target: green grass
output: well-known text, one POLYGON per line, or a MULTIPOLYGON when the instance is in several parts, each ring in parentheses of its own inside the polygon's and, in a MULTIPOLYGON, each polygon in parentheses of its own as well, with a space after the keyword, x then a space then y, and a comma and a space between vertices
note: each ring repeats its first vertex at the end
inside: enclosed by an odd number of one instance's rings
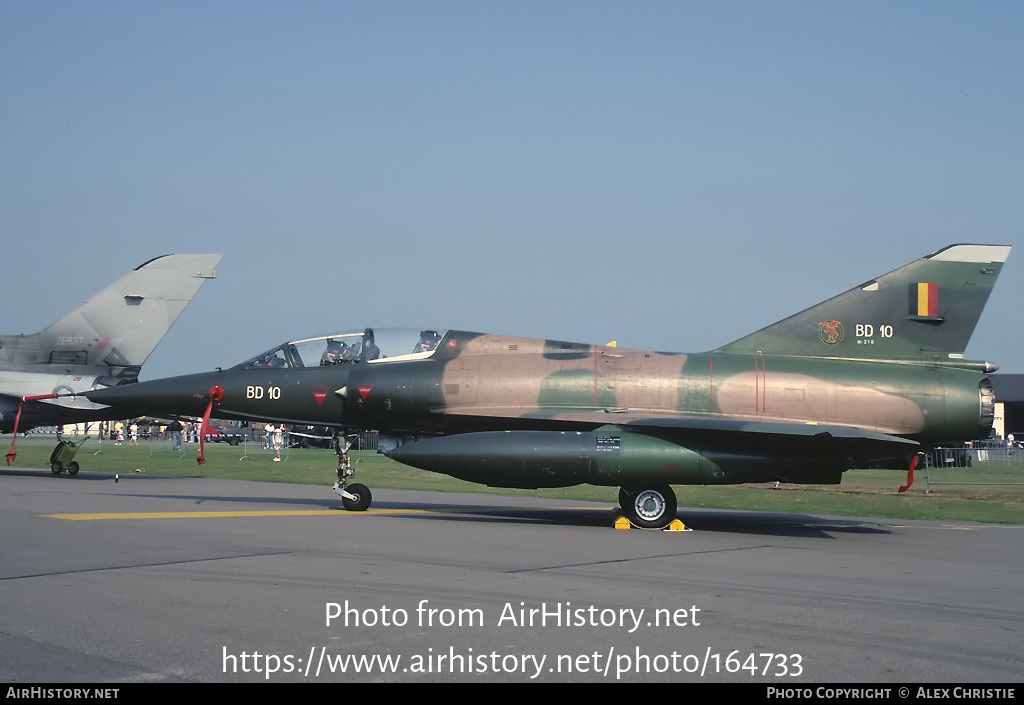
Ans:
MULTIPOLYGON (((916 472, 916 482, 906 494, 897 494, 897 488, 905 483, 906 472, 883 470, 852 470, 845 474, 841 485, 803 485, 675 486, 680 507, 736 509, 822 515, 970 521, 989 523, 1024 524, 1024 486, 950 485, 934 486, 931 495, 925 495, 925 471, 916 472)), ((244 453, 242 448, 209 443, 205 449, 206 465, 196 465, 197 445, 188 443, 183 454, 172 453, 169 441, 117 446, 107 440, 100 445, 93 438, 81 446, 75 458, 84 472, 199 477, 331 486, 335 478, 335 456, 331 451, 291 449, 281 462, 274 462, 271 454, 256 450, 244 453)), ((599 501, 617 505, 617 488, 582 486, 542 490, 496 489, 404 466, 372 452, 357 452, 353 454, 356 479, 373 489, 386 488, 480 493, 599 501)), ((48 468, 53 437, 38 436, 18 440, 16 466, 48 468)))

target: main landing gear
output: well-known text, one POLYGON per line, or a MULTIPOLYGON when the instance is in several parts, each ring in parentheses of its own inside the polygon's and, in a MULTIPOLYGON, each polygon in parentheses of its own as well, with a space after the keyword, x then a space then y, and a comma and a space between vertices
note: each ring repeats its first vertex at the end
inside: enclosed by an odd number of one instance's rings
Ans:
POLYGON ((348 451, 351 447, 353 441, 344 435, 343 431, 335 430, 333 434, 331 445, 338 457, 337 478, 332 490, 342 498, 342 503, 345 509, 351 511, 364 511, 369 508, 372 501, 372 495, 368 487, 359 483, 349 485, 348 481, 354 476, 355 472, 352 468, 348 451))
POLYGON ((653 486, 642 486, 622 487, 619 492, 619 502, 624 515, 633 526, 644 529, 663 529, 669 526, 676 517, 677 501, 673 490, 669 485, 657 485, 653 486))

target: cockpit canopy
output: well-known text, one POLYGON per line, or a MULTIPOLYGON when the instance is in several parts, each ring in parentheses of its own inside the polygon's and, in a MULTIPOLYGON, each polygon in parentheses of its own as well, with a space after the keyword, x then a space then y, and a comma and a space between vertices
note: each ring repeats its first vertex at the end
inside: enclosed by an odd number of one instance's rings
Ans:
POLYGON ((349 364, 361 362, 394 362, 427 358, 431 356, 447 331, 432 329, 377 329, 367 328, 361 332, 350 332, 289 342, 283 344, 244 362, 237 367, 248 369, 313 367, 322 365, 349 364))

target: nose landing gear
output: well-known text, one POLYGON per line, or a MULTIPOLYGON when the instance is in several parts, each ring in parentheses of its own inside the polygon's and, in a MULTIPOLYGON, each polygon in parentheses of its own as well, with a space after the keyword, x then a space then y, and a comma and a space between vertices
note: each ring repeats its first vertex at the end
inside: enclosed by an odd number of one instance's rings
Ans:
POLYGON ((365 511, 372 504, 372 492, 364 485, 359 483, 347 484, 355 473, 351 466, 351 462, 348 452, 352 444, 351 437, 346 437, 342 431, 336 429, 333 434, 331 446, 338 456, 337 477, 332 490, 341 497, 344 508, 349 511, 365 511))

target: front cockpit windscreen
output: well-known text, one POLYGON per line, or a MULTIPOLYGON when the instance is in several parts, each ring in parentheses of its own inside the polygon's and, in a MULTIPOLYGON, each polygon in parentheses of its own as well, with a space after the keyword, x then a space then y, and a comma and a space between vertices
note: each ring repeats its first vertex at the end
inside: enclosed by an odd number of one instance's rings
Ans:
POLYGON ((447 331, 434 329, 398 329, 390 328, 376 329, 368 328, 360 332, 341 333, 329 336, 293 341, 279 346, 246 361, 239 366, 247 369, 312 367, 323 365, 348 364, 367 362, 400 361, 421 359, 431 356, 447 331))

